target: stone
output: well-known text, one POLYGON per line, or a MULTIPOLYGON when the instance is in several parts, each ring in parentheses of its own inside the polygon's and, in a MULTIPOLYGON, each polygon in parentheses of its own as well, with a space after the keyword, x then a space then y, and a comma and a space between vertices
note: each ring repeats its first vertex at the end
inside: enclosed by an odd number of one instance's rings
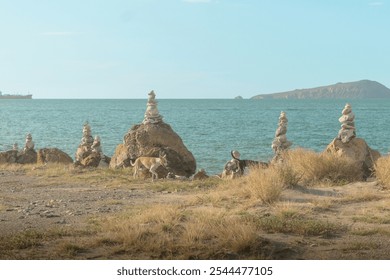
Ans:
POLYGON ((170 125, 163 122, 156 124, 149 123, 133 126, 131 130, 125 135, 124 140, 127 151, 126 152, 129 156, 130 159, 135 159, 142 156, 158 157, 160 153, 162 154, 166 154, 168 162, 166 175, 160 173, 158 171, 164 168, 162 167, 157 170, 160 178, 162 177, 166 177, 168 171, 172 171, 176 175, 189 177, 195 173, 196 169, 196 161, 192 154, 185 146, 182 140, 173 130, 170 125))
POLYGON ((104 155, 101 143, 101 140, 99 136, 95 136, 94 141, 91 147, 92 153, 96 153, 100 155, 100 161, 98 165, 98 167, 103 168, 109 167, 109 165, 110 159, 104 155))
POLYGON ((204 180, 208 178, 209 178, 209 177, 204 169, 200 169, 198 172, 193 175, 192 180, 204 180))
POLYGON ((26 136, 25 145, 23 149, 19 151, 18 152, 18 147, 17 142, 13 144, 12 150, 7 151, 3 152, 0 153, 0 163, 10 163, 29 164, 33 164, 37 162, 37 153, 34 149, 35 144, 32 140, 32 136, 29 132, 26 136))
POLYGON ((374 165, 376 161, 381 155, 379 152, 370 148, 364 139, 354 137, 347 142, 343 142, 342 140, 335 138, 327 147, 325 151, 329 153, 332 153, 340 157, 347 158, 355 162, 360 166, 363 173, 363 177, 366 178, 372 175, 374 169, 374 165))
POLYGON ((29 133, 26 135, 25 146, 23 151, 25 152, 29 150, 33 150, 35 145, 33 141, 32 140, 32 135, 29 133))
POLYGON ((29 149, 31 150, 23 150, 22 152, 18 153, 17 160, 16 162, 20 164, 33 164, 37 163, 37 152, 33 149, 29 149))
POLYGON ((83 135, 79 145, 76 151, 75 158, 75 166, 92 167, 99 167, 104 168, 108 167, 110 162, 110 158, 104 155, 101 143, 101 138, 98 136, 92 137, 91 127, 87 121, 83 126, 83 135))
POLYGON ((91 134, 91 128, 88 122, 85 122, 83 126, 83 135, 79 145, 76 151, 75 158, 75 162, 80 162, 85 158, 90 155, 91 151, 92 153, 92 149, 91 147, 93 143, 93 138, 91 134))
POLYGON ((275 137, 273 141, 271 146, 274 151, 275 155, 271 162, 279 162, 283 160, 283 154, 292 144, 291 142, 287 140, 287 135, 286 137, 288 120, 286 116, 286 113, 282 111, 280 114, 279 118, 278 127, 275 133, 275 137))
POLYGON ((17 162, 18 151, 16 150, 10 150, 8 151, 0 152, 0 164, 15 163, 17 162))
POLYGON ((163 178, 167 177, 168 172, 172 172, 176 175, 190 177, 196 172, 196 162, 194 157, 184 144, 179 135, 172 129, 170 125, 164 122, 158 113, 157 104, 154 99, 155 95, 153 90, 149 95, 148 105, 143 122, 134 126, 125 134, 123 144, 118 145, 112 158, 110 164, 110 168, 126 167, 130 166, 130 160, 135 161, 137 158, 142 156, 157 157, 161 154, 165 154, 168 161, 167 168, 161 166, 157 169, 158 177, 163 178))
POLYGON ((101 156, 100 154, 95 152, 91 152, 89 155, 81 160, 80 164, 85 167, 98 167, 101 160, 101 156))
POLYGON ((147 104, 147 108, 145 112, 144 117, 143 124, 154 123, 158 123, 162 122, 162 117, 159 113, 157 106, 157 101, 155 100, 155 96, 156 96, 153 90, 148 94, 149 96, 147 104))
POLYGON ((128 153, 128 149, 126 148, 125 144, 119 144, 117 146, 113 156, 111 159, 109 167, 113 169, 118 168, 122 168, 129 167, 130 165, 130 157, 128 153))
POLYGON ((341 124, 341 128, 338 133, 337 139, 342 141, 344 143, 348 143, 352 138, 356 137, 355 125, 354 122, 355 116, 353 112, 352 113, 352 108, 350 104, 347 103, 342 111, 342 116, 338 119, 341 124))
POLYGON ((37 163, 40 164, 54 163, 67 164, 72 164, 73 160, 69 155, 62 151, 56 148, 42 148, 44 149, 39 149, 37 153, 37 163))

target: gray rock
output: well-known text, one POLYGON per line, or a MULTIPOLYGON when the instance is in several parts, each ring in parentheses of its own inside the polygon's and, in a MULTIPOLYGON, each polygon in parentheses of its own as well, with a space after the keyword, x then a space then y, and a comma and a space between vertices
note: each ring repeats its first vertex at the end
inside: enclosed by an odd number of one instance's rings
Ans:
MULTIPOLYGON (((156 108, 149 108, 149 100, 147 111, 145 114, 145 118, 142 124, 134 125, 124 137, 124 143, 118 145, 112 158, 110 164, 111 168, 125 167, 130 166, 130 161, 142 156, 157 157, 161 154, 165 154, 168 161, 167 168, 160 166, 157 170, 159 178, 166 177, 169 171, 177 175, 189 177, 195 173, 196 169, 196 162, 194 157, 191 152, 187 149, 179 135, 175 133, 171 126, 163 121, 156 108)), ((149 176, 148 171, 144 175, 149 176)))
POLYGON ((71 164, 73 163, 73 159, 67 154, 59 149, 55 148, 42 148, 44 149, 39 149, 37 153, 37 163, 40 164, 54 163, 67 164, 71 164))

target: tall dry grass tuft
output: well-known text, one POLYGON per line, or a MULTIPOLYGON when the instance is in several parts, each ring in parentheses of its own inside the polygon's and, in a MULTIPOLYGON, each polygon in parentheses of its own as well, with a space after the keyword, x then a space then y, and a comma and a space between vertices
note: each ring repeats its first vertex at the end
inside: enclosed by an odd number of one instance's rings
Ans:
POLYGON ((363 174, 360 166, 356 163, 348 159, 339 157, 333 154, 327 153, 317 153, 306 149, 298 148, 299 149, 290 150, 287 154, 287 160, 286 164, 297 174, 299 174, 301 184, 306 185, 313 185, 321 183, 340 184, 344 184, 352 182, 361 181, 363 178, 363 174))
POLYGON ((145 258, 184 259, 196 258, 203 259, 212 258, 215 253, 231 252, 236 254, 250 251, 252 245, 258 237, 256 229, 254 224, 242 217, 214 207, 204 207, 194 208, 190 210, 176 205, 155 205, 145 209, 141 210, 137 213, 129 213, 121 217, 114 217, 102 222, 102 229, 106 236, 102 241, 114 244, 121 244, 122 249, 145 258))
POLYGON ((263 203, 270 204, 276 202, 279 198, 283 190, 286 188, 295 186, 298 182, 299 179, 296 174, 293 170, 289 165, 273 165, 268 168, 264 169, 260 167, 251 169, 248 175, 245 179, 246 183, 242 190, 249 193, 251 198, 260 199, 263 203))
POLYGON ((108 237, 114 242, 122 243, 124 247, 136 252, 147 252, 151 253, 172 251, 175 249, 172 246, 176 243, 174 239, 180 232, 180 221, 185 218, 184 213, 178 206, 157 205, 146 209, 141 209, 137 212, 128 212, 121 216, 117 216, 107 220, 103 224, 103 230, 108 233, 108 237))
POLYGON ((260 201, 265 204, 271 204, 278 201, 284 189, 292 187, 298 184, 299 179, 296 173, 289 165, 278 164, 276 165, 271 165, 267 168, 257 167, 252 167, 247 175, 237 179, 226 181, 220 184, 218 191, 209 195, 213 201, 219 201, 228 199, 230 204, 234 203, 238 199, 240 206, 246 205, 249 207, 255 202, 260 201))
POLYGON ((257 231, 255 225, 244 218, 244 217, 227 212, 226 210, 212 207, 199 207, 201 208, 194 209, 190 218, 184 226, 184 230, 182 236, 182 245, 197 249, 199 251, 205 250, 208 251, 211 247, 215 251, 219 251, 224 250, 236 253, 248 251, 257 238, 257 231))
POLYGON ((390 156, 386 156, 378 159, 375 166, 375 175, 380 184, 381 184, 387 187, 390 187, 390 156))

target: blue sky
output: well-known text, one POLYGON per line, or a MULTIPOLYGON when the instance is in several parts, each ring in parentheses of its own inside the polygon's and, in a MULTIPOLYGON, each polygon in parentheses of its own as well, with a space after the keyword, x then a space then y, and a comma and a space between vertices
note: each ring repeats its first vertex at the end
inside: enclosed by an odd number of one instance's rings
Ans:
POLYGON ((248 98, 260 93, 270 93, 366 79, 375 80, 390 88, 390 35, 390 1, 350 0, 305 1, 301 0, 117 0, 104 1, 70 0, 62 1, 40 0, 0 0, 0 90, 4 93, 34 94, 34 98, 147 98, 147 93, 153 89, 159 98, 232 98, 239 95, 248 98))

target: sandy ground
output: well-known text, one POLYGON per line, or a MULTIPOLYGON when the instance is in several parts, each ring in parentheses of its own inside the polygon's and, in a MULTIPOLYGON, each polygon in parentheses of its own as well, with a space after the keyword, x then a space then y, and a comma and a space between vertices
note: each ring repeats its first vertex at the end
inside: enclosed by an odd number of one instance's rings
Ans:
MULTIPOLYGON (((341 224, 348 229, 329 237, 267 232, 261 233, 265 246, 269 246, 271 259, 390 259, 390 191, 379 186, 376 181, 368 181, 333 187, 326 186, 311 188, 299 188, 286 190, 277 205, 261 207, 256 210, 263 215, 268 215, 283 208, 298 209, 314 219, 341 224)), ((45 176, 24 170, 0 170, 0 238, 9 238, 27 230, 47 231, 53 228, 82 228, 88 226, 91 218, 114 214, 144 203, 172 203, 185 199, 194 193, 164 191, 142 187, 134 183, 124 183, 114 187, 107 185, 107 181, 91 180, 79 180, 68 182, 67 178, 55 175, 45 176)), ((37 255, 21 251, 5 256, 0 252, 0 259, 9 258, 45 258, 44 252, 51 251, 50 246, 55 246, 56 240, 43 245, 37 255)), ((105 258, 104 254, 97 249, 77 257, 89 259, 105 258)), ((117 258, 126 258, 130 256, 118 255, 117 258)))

